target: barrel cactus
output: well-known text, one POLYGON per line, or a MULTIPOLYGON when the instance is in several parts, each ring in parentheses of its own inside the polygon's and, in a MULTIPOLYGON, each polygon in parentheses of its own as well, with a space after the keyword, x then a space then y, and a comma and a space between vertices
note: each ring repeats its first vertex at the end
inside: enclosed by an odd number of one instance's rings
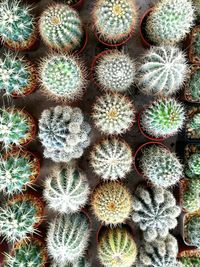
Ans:
POLYGON ((194 67, 191 72, 190 78, 188 82, 188 88, 189 94, 191 98, 194 101, 198 101, 199 103, 200 99, 200 92, 199 88, 200 84, 200 68, 195 69, 195 67, 194 67))
POLYGON ((105 230, 100 238, 97 249, 98 249, 98 256, 103 266, 110 267, 131 267, 135 263, 137 254, 137 247, 132 235, 126 227, 118 227, 111 229, 109 228, 105 230))
POLYGON ((183 52, 179 48, 172 46, 161 46, 157 47, 155 46, 146 52, 142 59, 138 69, 138 84, 141 92, 147 95, 160 96, 169 96, 176 93, 181 87, 186 79, 188 72, 188 68, 186 62, 186 58, 183 52))
POLYGON ((196 113, 193 117, 188 123, 187 127, 190 128, 193 133, 193 135, 197 137, 198 138, 200 138, 200 113, 196 113))
POLYGON ((191 155, 186 163, 186 166, 185 171, 186 175, 190 178, 200 178, 200 153, 195 153, 191 155))
POLYGON ((78 108, 73 108, 69 106, 57 106, 46 110, 44 110, 39 121, 39 137, 45 149, 44 152, 44 156, 51 159, 56 162, 68 162, 72 159, 76 159, 81 157, 85 148, 89 146, 90 142, 89 134, 91 130, 89 124, 85 122, 84 117, 82 111, 78 108))
POLYGON ((189 212, 194 212, 200 209, 200 179, 191 179, 189 180, 188 181, 188 186, 186 190, 184 190, 183 195, 183 208, 189 212))
POLYGON ((200 215, 192 215, 185 224, 185 236, 187 241, 190 245, 195 246, 199 249, 200 249, 200 238, 199 234, 200 230, 200 215))

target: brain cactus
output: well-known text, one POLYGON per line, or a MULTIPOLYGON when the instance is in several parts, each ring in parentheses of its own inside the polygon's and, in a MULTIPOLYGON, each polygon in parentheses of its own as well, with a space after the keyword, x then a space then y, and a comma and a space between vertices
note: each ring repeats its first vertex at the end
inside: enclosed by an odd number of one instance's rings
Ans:
POLYGON ((111 182, 103 183, 98 186, 95 190, 92 196, 92 207, 93 211, 97 218, 97 219, 101 221, 107 225, 109 224, 114 225, 122 223, 128 218, 132 209, 132 198, 128 190, 125 186, 118 182, 113 181, 111 182))
POLYGON ((167 96, 171 95, 175 93, 180 89, 184 82, 186 78, 188 72, 188 68, 186 62, 186 58, 182 51, 176 47, 170 46, 160 46, 158 47, 153 47, 143 56, 142 60, 138 69, 138 80, 140 89, 143 93, 147 95, 162 96, 167 96))
POLYGON ((198 100, 199 102, 200 98, 200 93, 199 89, 200 83, 200 68, 195 69, 197 70, 193 69, 193 72, 192 70, 190 78, 189 83, 189 93, 191 96, 193 100, 198 100))
POLYGON ((50 266, 53 267, 91 267, 91 264, 83 257, 81 257, 81 258, 74 262, 73 263, 73 264, 68 263, 64 264, 61 265, 61 264, 54 263, 50 266))
POLYGON ((128 144, 121 140, 115 139, 117 138, 114 138, 110 139, 106 139, 94 146, 90 156, 90 162, 93 169, 95 173, 103 179, 106 180, 115 180, 119 178, 121 179, 123 178, 131 171, 133 159, 132 158, 132 153, 131 149, 128 144))
POLYGON ((200 113, 195 114, 194 116, 188 124, 188 127, 192 129, 193 132, 194 130, 194 135, 198 137, 200 137, 200 113))
POLYGON ((183 197, 183 205, 184 209, 191 213, 199 209, 200 207, 200 179, 191 179, 187 182, 189 183, 188 186, 187 190, 184 192, 183 197))
POLYGON ((57 4, 50 5, 42 14, 40 18, 39 24, 39 28, 40 34, 46 45, 55 50, 64 51, 68 52, 72 51, 80 46, 83 36, 83 28, 81 20, 78 13, 73 9, 67 5, 60 3, 55 3, 57 4))
POLYGON ((84 117, 81 110, 78 108, 74 108, 67 106, 62 107, 57 105, 56 107, 48 109, 43 112, 39 121, 39 137, 42 143, 45 148, 44 155, 46 158, 50 158, 56 162, 68 162, 72 159, 78 158, 82 156, 84 149, 90 144, 90 140, 89 135, 91 129, 88 123, 84 122, 84 117))
POLYGON ((191 155, 187 162, 185 172, 188 177, 193 178, 200 178, 200 155, 199 153, 195 153, 191 155))
POLYGON ((177 224, 176 216, 179 216, 181 209, 176 205, 176 201, 172 193, 164 189, 160 188, 146 188, 142 186, 137 187, 137 188, 133 198, 133 213, 132 220, 138 224, 139 224, 140 228, 144 233, 144 238, 147 242, 151 242, 158 238, 165 238, 169 234, 169 230, 175 228, 177 224))
POLYGON ((185 227, 185 235, 188 243, 190 243, 190 245, 195 246, 199 249, 200 249, 200 238, 199 234, 200 230, 200 216, 198 215, 192 215, 188 221, 186 222, 185 227))
POLYGON ((131 267, 135 263, 137 254, 137 247, 131 233, 124 227, 121 228, 117 227, 112 229, 109 228, 105 230, 100 239, 98 245, 98 256, 103 266, 110 267, 131 267))

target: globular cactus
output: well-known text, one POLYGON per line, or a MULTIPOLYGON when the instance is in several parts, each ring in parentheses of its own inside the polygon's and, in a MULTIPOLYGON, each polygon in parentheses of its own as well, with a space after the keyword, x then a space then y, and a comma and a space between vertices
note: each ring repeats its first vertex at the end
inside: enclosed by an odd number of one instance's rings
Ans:
POLYGON ((198 215, 192 215, 188 221, 186 223, 184 227, 185 227, 185 236, 187 240, 187 241, 190 245, 195 246, 199 249, 200 249, 200 234, 199 236, 200 228, 200 216, 198 215))
POLYGON ((104 95, 99 97, 96 101, 93 107, 93 112, 92 117, 95 125, 97 129, 99 129, 103 134, 112 135, 119 135, 126 132, 128 130, 129 130, 135 121, 136 113, 135 107, 129 98, 120 94, 116 93, 107 93, 104 95))
POLYGON ((182 267, 199 267, 200 265, 200 258, 197 254, 197 256, 186 256, 188 255, 185 256, 180 258, 180 262, 182 263, 182 267))
POLYGON ((88 241, 90 236, 89 221, 85 214, 81 213, 75 213, 77 214, 57 216, 50 224, 47 235, 47 247, 50 255, 55 262, 61 266, 68 263, 73 263, 77 261, 81 257, 82 257, 87 247, 88 241))
POLYGON ((138 186, 135 193, 133 197, 133 211, 132 220, 139 225, 140 229, 144 232, 144 238, 147 242, 151 242, 158 238, 164 238, 168 235, 170 230, 176 227, 177 221, 176 217, 180 214, 181 210, 176 204, 176 200, 171 192, 161 188, 146 188, 142 186, 138 186))
POLYGON ((190 31, 194 23, 195 15, 195 10, 193 4, 191 0, 160 0, 154 7, 152 11, 149 15, 147 19, 146 28, 146 32, 150 40, 157 45, 164 44, 164 45, 171 44, 175 44, 183 40, 190 31))
POLYGON ((186 62, 186 58, 183 52, 179 48, 172 46, 162 46, 156 47, 157 46, 153 47, 144 55, 138 68, 138 84, 141 92, 147 95, 160 96, 169 96, 176 93, 181 87, 186 79, 186 77, 188 72, 188 68, 186 62))
POLYGON ((114 51, 110 51, 105 53, 99 57, 96 63, 94 71, 94 77, 97 82, 103 90, 107 91, 120 92, 125 92, 129 90, 132 85, 133 85, 136 73, 136 69, 135 62, 131 59, 129 55, 119 51, 115 50, 114 51))
POLYGON ((187 211, 191 213, 191 212, 198 211, 196 210, 200 209, 200 179, 190 179, 188 182, 188 186, 187 190, 183 192, 183 206, 187 211))
POLYGON ((44 154, 45 158, 50 158, 56 162, 68 162, 73 159, 76 159, 82 156, 84 149, 89 146, 90 142, 89 134, 91 130, 91 128, 88 123, 85 122, 84 117, 82 111, 78 108, 73 108, 69 106, 58 106, 45 110, 44 110, 39 121, 39 137, 45 149, 44 154))
POLYGON ((93 211, 98 220, 102 222, 107 225, 114 225, 122 223, 124 223, 126 219, 128 219, 132 210, 132 198, 129 191, 125 186, 118 182, 113 181, 111 182, 103 183, 96 187, 95 191, 93 193, 91 203, 93 211))
POLYGON ((191 155, 186 163, 186 165, 185 172, 188 177, 193 178, 200 178, 200 153, 195 153, 191 155))
POLYGON ((86 83, 86 76, 85 71, 83 66, 79 60, 72 55, 66 55, 62 54, 62 55, 55 54, 47 57, 41 61, 39 75, 40 73, 40 82, 42 87, 41 89, 43 94, 57 101, 72 102, 82 97, 86 83))
POLYGON ((200 69, 196 69, 198 70, 192 72, 190 77, 189 84, 189 94, 191 95, 192 99, 197 100, 199 101, 200 97, 200 93, 199 89, 200 85, 200 69))
POLYGON ((69 6, 65 4, 59 3, 54 3, 47 8, 42 14, 40 18, 39 25, 39 29, 41 37, 47 46, 53 49, 61 51, 70 52, 79 47, 81 43, 83 36, 83 26, 78 12, 69 6))
POLYGON ((102 140, 99 144, 96 144, 93 148, 91 152, 90 159, 90 163, 92 167, 94 172, 103 179, 106 180, 111 180, 122 179, 131 171, 132 167, 133 158, 131 149, 127 143, 119 139, 113 138, 111 139, 106 139, 102 140))
POLYGON ((137 254, 137 247, 132 235, 129 231, 129 230, 124 227, 120 228, 121 227, 117 227, 112 229, 109 228, 105 230, 100 238, 97 249, 98 249, 98 256, 100 260, 101 264, 103 264, 103 266, 110 267, 131 267, 135 263, 137 254))
POLYGON ((183 176, 183 168, 181 164, 175 154, 172 153, 168 150, 158 145, 151 145, 148 147, 143 149, 142 154, 140 160, 140 167, 142 171, 144 176, 152 183, 156 186, 159 186, 165 188, 169 187, 176 184, 183 176))
POLYGON ((76 212, 82 208, 87 202, 89 194, 89 187, 86 176, 77 168, 71 165, 66 166, 55 169, 45 182, 44 197, 47 202, 48 206, 57 212, 64 213, 72 213, 76 212))
POLYGON ((194 131, 194 135, 198 137, 199 139, 200 137, 200 113, 195 114, 194 116, 188 124, 188 128, 191 128, 192 131, 194 131))
POLYGON ((159 99, 155 101, 140 114, 140 120, 143 130, 151 136, 158 138, 161 137, 165 138, 163 137, 171 136, 177 133, 183 126, 185 118, 185 111, 183 105, 175 99, 173 98, 166 98, 162 99, 159 99))
POLYGON ((62 265, 60 264, 54 263, 50 266, 53 267, 91 267, 91 264, 87 261, 85 257, 81 257, 81 258, 71 264, 71 263, 62 264, 62 265))

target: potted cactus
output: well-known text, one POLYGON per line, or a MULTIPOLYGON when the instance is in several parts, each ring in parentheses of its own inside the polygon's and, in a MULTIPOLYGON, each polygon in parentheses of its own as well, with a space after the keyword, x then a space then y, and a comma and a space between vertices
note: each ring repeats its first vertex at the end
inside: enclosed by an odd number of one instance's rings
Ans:
POLYGON ((199 250, 200 248, 200 238, 199 234, 200 230, 200 210, 197 210, 196 212, 190 213, 185 214, 184 218, 183 219, 184 231, 183 236, 185 244, 189 246, 193 246, 198 248, 199 250))
POLYGON ((195 64, 199 64, 200 62, 200 44, 199 46, 200 40, 200 26, 196 26, 192 31, 190 37, 189 54, 189 59, 191 63, 195 64))
POLYGON ((190 71, 187 77, 187 80, 185 86, 184 93, 184 97, 186 101, 194 103, 200 103, 200 89, 199 91, 200 83, 200 66, 196 65, 192 65, 190 69, 190 71))
POLYGON ((190 141, 195 141, 199 142, 200 136, 200 107, 198 106, 192 106, 194 107, 188 108, 187 113, 187 120, 185 126, 185 133, 186 139, 188 139, 190 141))
POLYGON ((182 251, 178 254, 178 258, 181 263, 182 263, 182 267, 199 267, 200 265, 200 251, 196 249, 192 250, 186 250, 182 251))
POLYGON ((200 146, 193 144, 188 144, 187 146, 186 144, 184 157, 185 159, 185 175, 190 178, 193 179, 200 178, 200 146))

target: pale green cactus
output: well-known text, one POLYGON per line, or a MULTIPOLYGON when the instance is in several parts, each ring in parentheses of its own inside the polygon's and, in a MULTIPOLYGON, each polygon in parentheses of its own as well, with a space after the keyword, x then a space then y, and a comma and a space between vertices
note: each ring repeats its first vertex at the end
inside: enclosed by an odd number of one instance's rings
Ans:
POLYGON ((200 180, 199 178, 197 179, 190 179, 188 182, 188 187, 186 191, 184 192, 183 193, 183 208, 185 208, 188 212, 192 212, 197 211, 200 207, 200 180))
POLYGON ((190 178, 200 178, 200 153, 195 153, 191 155, 186 163, 186 166, 185 171, 186 175, 190 178))
POLYGON ((194 215, 186 222, 185 229, 185 236, 187 240, 188 243, 190 243, 190 245, 195 246, 199 249, 200 249, 200 238, 199 234, 200 230, 200 216, 198 215, 194 215))

